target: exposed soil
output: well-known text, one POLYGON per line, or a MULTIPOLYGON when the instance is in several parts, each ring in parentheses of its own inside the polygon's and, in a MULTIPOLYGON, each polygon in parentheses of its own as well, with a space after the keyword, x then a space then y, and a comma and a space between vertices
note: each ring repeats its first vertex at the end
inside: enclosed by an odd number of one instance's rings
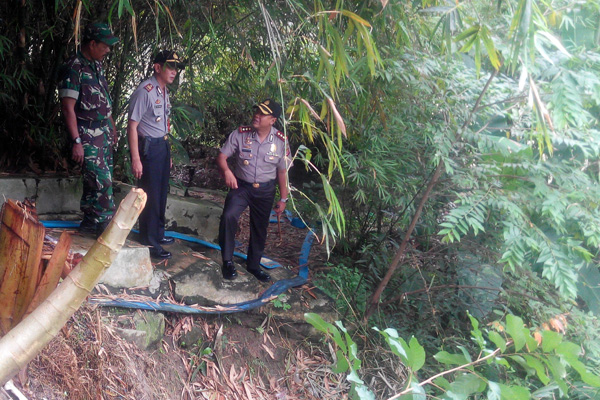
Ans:
POLYGON ((278 327, 269 317, 253 326, 244 321, 242 316, 200 318, 169 316, 167 334, 155 350, 141 350, 115 334, 116 320, 124 317, 122 309, 118 319, 112 310, 84 306, 72 317, 54 340, 29 365, 14 381, 29 399, 49 400, 118 399, 144 400, 149 399, 213 399, 217 400, 248 399, 345 399, 349 387, 343 375, 331 373, 330 357, 308 343, 287 339, 279 333, 278 327), (180 347, 178 338, 191 331, 200 332, 200 338, 191 346, 180 347), (208 347, 210 352, 201 352, 208 347))

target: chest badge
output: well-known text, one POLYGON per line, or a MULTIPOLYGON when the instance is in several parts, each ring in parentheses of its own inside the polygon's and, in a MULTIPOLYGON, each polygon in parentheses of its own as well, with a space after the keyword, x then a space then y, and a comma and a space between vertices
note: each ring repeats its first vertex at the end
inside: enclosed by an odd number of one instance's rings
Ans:
POLYGON ((275 153, 277 149, 277 145, 274 143, 273 142, 270 146, 270 151, 271 153, 275 153))

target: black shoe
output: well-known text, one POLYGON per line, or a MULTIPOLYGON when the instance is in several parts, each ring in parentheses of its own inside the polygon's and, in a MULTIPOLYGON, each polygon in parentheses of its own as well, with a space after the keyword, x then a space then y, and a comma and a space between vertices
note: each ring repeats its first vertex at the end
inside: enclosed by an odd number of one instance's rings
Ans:
POLYGON ((150 256, 154 258, 163 259, 168 259, 172 257, 172 256, 171 252, 169 252, 161 248, 151 248, 150 251, 150 256))
POLYGON ((259 270, 247 270, 249 273, 255 276, 255 278, 262 282, 269 282, 271 279, 270 275, 268 273, 261 271, 263 270, 257 269, 259 270))
POLYGON ((163 237, 160 241, 159 239, 159 244, 164 245, 168 245, 174 243, 175 239, 171 237, 163 237))
POLYGON ((222 274, 224 279, 230 280, 234 279, 238 275, 234 265, 232 261, 228 261, 223 263, 222 270, 222 274))
POLYGON ((97 223, 92 220, 86 217, 85 216, 82 220, 78 229, 80 233, 87 233, 94 234, 96 233, 97 223))
POLYGON ((96 231, 95 229, 96 238, 100 237, 104 231, 105 231, 108 226, 110 222, 110 220, 106 220, 106 221, 99 223, 96 224, 96 231))

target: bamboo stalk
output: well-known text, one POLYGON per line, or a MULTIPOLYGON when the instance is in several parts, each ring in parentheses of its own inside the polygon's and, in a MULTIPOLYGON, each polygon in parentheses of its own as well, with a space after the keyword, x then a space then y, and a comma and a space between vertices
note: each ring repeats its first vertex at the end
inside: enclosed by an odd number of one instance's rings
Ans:
POLYGON ((106 230, 88 252, 83 259, 52 294, 37 308, 21 322, 0 339, 0 385, 4 384, 10 379, 43 349, 56 335, 66 322, 77 310, 101 277, 111 264, 124 243, 126 238, 146 203, 146 194, 140 189, 133 189, 121 203, 113 219, 106 230))

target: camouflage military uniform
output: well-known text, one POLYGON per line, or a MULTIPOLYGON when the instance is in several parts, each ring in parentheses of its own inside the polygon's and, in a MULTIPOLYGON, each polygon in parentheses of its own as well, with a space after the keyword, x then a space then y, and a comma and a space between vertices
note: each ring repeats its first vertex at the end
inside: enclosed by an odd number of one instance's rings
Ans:
POLYGON ((75 56, 68 60, 64 67, 62 79, 59 84, 59 97, 70 97, 76 99, 75 111, 77 118, 78 133, 81 138, 84 151, 83 176, 83 193, 80 206, 86 218, 96 223, 104 223, 112 217, 115 209, 112 184, 113 166, 113 138, 111 134, 110 118, 112 111, 112 103, 108 90, 108 86, 101 63, 97 61, 89 61, 79 51, 75 56))

